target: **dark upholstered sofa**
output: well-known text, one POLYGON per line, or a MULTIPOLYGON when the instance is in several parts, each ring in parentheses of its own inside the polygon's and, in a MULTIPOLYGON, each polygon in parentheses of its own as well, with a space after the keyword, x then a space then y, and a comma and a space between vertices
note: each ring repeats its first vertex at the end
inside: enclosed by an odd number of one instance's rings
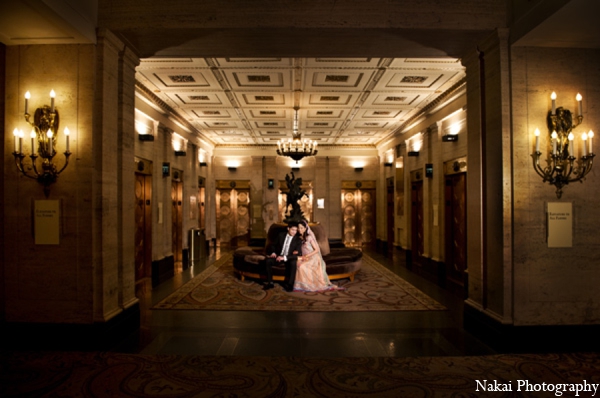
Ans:
MULTIPOLYGON (((352 281, 356 272, 361 268, 362 262, 362 251, 356 248, 338 247, 331 248, 327 236, 325 229, 321 224, 310 224, 310 227, 318 241, 320 249, 326 264, 326 269, 330 280, 348 278, 352 281)), ((287 230, 287 224, 273 224, 268 231, 265 248, 257 249, 249 247, 243 247, 236 249, 233 255, 233 265, 235 271, 243 281, 245 277, 256 279, 266 279, 265 258, 265 249, 269 248, 279 233, 287 230)), ((273 268, 273 276, 274 280, 284 280, 284 266, 277 266, 273 268)))

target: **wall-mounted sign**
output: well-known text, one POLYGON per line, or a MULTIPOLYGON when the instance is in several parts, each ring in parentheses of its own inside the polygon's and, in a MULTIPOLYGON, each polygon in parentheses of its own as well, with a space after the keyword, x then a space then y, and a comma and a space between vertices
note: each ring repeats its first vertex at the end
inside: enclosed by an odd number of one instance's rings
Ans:
POLYGON ((317 208, 319 209, 323 209, 325 208, 324 204, 325 206, 324 198, 318 198, 317 201, 317 208))
POLYGON ((548 247, 572 247, 572 214, 572 203, 558 202, 549 202, 547 206, 547 220, 548 230, 547 235, 548 247))
POLYGON ((59 245, 60 225, 60 202, 57 200, 36 200, 34 203, 34 228, 35 244, 40 245, 59 245))
POLYGON ((425 166, 425 174, 427 178, 432 178, 433 176, 433 164, 429 163, 428 162, 425 166))

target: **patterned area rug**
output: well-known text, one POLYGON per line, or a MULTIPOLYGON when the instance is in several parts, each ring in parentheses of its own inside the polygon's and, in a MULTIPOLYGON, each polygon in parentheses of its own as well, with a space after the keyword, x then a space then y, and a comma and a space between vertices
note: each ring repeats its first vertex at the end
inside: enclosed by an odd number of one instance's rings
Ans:
POLYGON ((2 364, 0 396, 5 397, 276 397, 411 397, 556 397, 556 388, 567 388, 562 397, 593 396, 594 391, 576 393, 568 389, 600 382, 600 353, 519 355, 515 354, 470 357, 367 358, 232 357, 228 356, 148 356, 133 354, 78 352, 74 353, 6 353, 0 356, 2 364), (477 383, 485 380, 490 387, 494 382, 503 386, 510 386, 511 392, 490 391, 477 383), (554 391, 542 391, 551 385, 554 391))
POLYGON ((361 270, 356 274, 353 283, 348 278, 333 282, 345 290, 337 290, 321 292, 285 292, 278 283, 274 289, 264 291, 259 283, 248 279, 241 281, 234 273, 232 256, 229 255, 221 259, 169 296, 154 306, 153 309, 212 310, 258 310, 281 311, 406 311, 445 310, 446 308, 365 254, 361 270))

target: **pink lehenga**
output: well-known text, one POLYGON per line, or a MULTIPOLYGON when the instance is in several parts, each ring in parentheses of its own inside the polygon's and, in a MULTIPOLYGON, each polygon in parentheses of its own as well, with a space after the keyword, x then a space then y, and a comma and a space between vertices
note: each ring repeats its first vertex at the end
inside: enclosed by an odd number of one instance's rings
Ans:
POLYGON ((343 289, 331 283, 326 272, 326 265, 321 255, 319 247, 312 231, 308 232, 307 237, 302 246, 302 261, 298 261, 295 281, 294 286, 294 291, 301 291, 314 292, 330 290, 343 290, 343 289))

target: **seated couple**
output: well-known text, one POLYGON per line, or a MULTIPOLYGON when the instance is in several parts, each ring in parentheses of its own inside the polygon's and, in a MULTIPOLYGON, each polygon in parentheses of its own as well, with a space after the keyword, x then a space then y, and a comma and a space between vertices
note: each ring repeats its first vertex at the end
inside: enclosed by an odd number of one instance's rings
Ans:
POLYGON ((268 248, 266 261, 267 281, 262 289, 267 290, 274 288, 272 267, 278 263, 285 263, 285 279, 282 287, 288 292, 297 291, 319 291, 341 289, 331 283, 326 272, 326 265, 321 254, 320 249, 314 234, 305 220, 299 223, 293 222, 288 223, 287 232, 281 233, 270 248, 268 248))

